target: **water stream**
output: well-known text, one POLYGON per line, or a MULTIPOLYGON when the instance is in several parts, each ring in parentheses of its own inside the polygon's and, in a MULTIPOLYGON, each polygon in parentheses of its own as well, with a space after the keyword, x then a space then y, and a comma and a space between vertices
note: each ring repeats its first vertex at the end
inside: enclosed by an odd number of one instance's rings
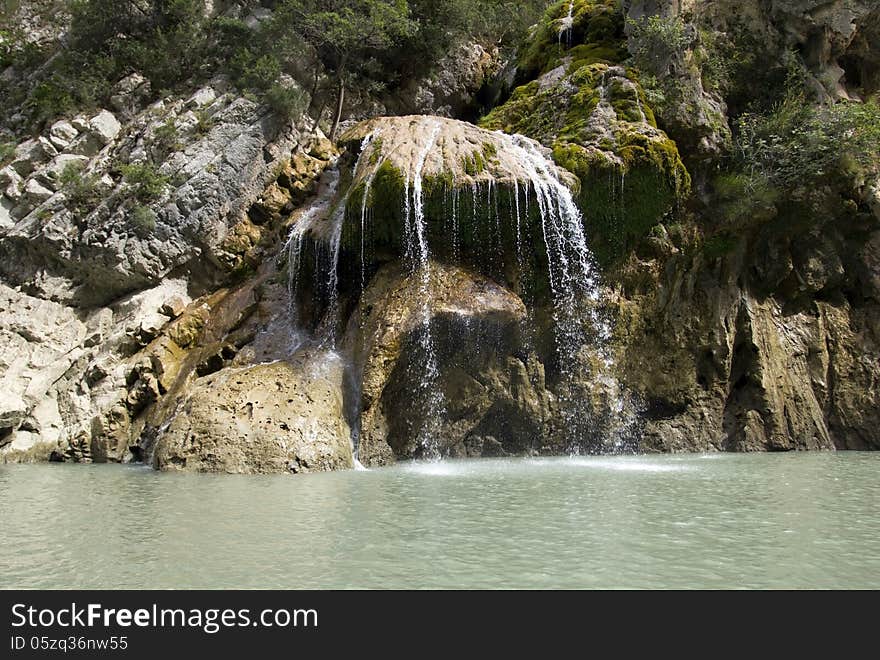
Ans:
POLYGON ((417 380, 425 406, 417 441, 425 458, 440 459, 437 441, 437 421, 443 417, 444 405, 443 391, 437 386, 439 375, 437 355, 431 327, 431 265, 424 211, 423 186, 423 172, 426 160, 434 146, 440 130, 440 123, 434 122, 429 126, 425 141, 416 159, 412 174, 406 171, 405 186, 405 255, 410 271, 419 278, 420 293, 419 298, 421 319, 420 323, 419 340, 423 364, 409 365, 421 372, 417 380))

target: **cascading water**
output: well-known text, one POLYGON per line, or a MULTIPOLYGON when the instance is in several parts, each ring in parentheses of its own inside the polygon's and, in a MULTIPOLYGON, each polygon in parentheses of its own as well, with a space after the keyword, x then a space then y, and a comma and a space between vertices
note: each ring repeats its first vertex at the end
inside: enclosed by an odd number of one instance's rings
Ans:
MULTIPOLYGON (((560 376, 559 389, 562 416, 571 451, 576 452, 588 429, 594 422, 584 386, 584 374, 588 371, 591 379, 600 382, 613 400, 606 402, 610 409, 623 422, 616 425, 625 433, 632 422, 626 418, 628 408, 614 379, 610 375, 613 360, 608 346, 612 331, 611 323, 599 309, 601 290, 598 275, 584 234, 582 216, 568 187, 560 179, 555 168, 540 151, 536 143, 521 136, 509 136, 499 132, 500 137, 517 156, 519 163, 530 180, 530 186, 538 204, 548 264, 548 275, 553 301, 553 317, 560 376), (588 349, 595 357, 592 366, 585 353, 588 349)), ((611 439, 611 446, 619 444, 619 440, 611 439)))
POLYGON ((569 5, 567 16, 561 19, 559 33, 558 32, 559 43, 562 44, 565 37, 566 46, 571 47, 572 43, 572 36, 574 21, 574 0, 569 5))
MULTIPOLYGON (((371 170, 368 174, 364 182, 364 189, 361 206, 360 221, 360 233, 361 243, 360 247, 361 267, 361 292, 366 288, 366 244, 365 240, 366 232, 368 208, 368 202, 370 191, 376 172, 375 170, 371 170)), ((377 136, 377 133, 369 133, 361 145, 361 155, 356 163, 354 170, 355 176, 364 154, 377 136)))
POLYGON ((288 309, 291 332, 291 353, 300 347, 307 337, 299 318, 296 305, 297 289, 300 280, 302 267, 302 257, 305 238, 315 227, 318 221, 325 218, 337 193, 340 175, 338 170, 334 167, 325 175, 328 179, 326 187, 304 212, 294 224, 283 247, 279 254, 279 259, 283 256, 287 258, 288 276, 288 309))
POLYGON ((418 434, 418 443, 425 458, 434 459, 440 458, 436 433, 436 422, 443 416, 444 400, 442 392, 437 385, 439 374, 438 362, 430 322, 430 294, 431 272, 430 256, 424 212, 423 187, 423 171, 427 157, 433 148, 440 130, 439 122, 430 126, 425 143, 418 155, 411 175, 407 171, 405 181, 405 251, 410 271, 419 276, 421 326, 419 336, 420 352, 424 361, 418 381, 425 408, 421 428, 418 434))
MULTIPOLYGON (((329 222, 329 264, 326 275, 315 273, 316 279, 326 278, 329 295, 324 324, 326 330, 320 340, 321 345, 329 349, 326 356, 327 360, 342 359, 336 350, 339 307, 339 282, 338 278, 339 260, 346 205, 350 191, 346 192, 341 201, 334 208, 333 203, 337 196, 340 173, 335 166, 327 175, 329 182, 323 191, 304 212, 293 226, 279 256, 286 255, 288 264, 289 325, 291 337, 291 354, 297 351, 307 340, 308 334, 298 318, 297 307, 298 288, 301 282, 303 253, 306 237, 318 231, 320 222, 329 222)), ((357 425, 353 423, 351 440, 355 469, 364 469, 358 459, 358 442, 357 425)), ((365 191, 361 219, 362 232, 366 222, 366 198, 372 179, 370 175, 365 191)), ((375 136, 371 133, 362 142, 361 159, 375 136)), ((353 395, 348 400, 355 403, 359 398, 359 388, 355 385, 353 395)), ((321 239, 311 236, 317 254, 321 239)), ((361 278, 365 277, 364 255, 362 251, 361 278)), ((356 419, 357 411, 348 410, 349 419, 356 419)), ((355 174, 362 163, 360 157, 354 167, 355 174)))
MULTIPOLYGON (((630 427, 629 401, 614 379, 610 342, 612 325, 601 309, 601 289, 597 270, 585 236, 582 217, 566 181, 538 143, 525 137, 496 133, 454 142, 443 130, 460 130, 438 118, 422 118, 403 141, 390 130, 382 141, 375 139, 376 129, 363 137, 348 189, 317 199, 293 228, 285 247, 290 269, 291 297, 297 297, 304 246, 314 247, 316 262, 313 285, 321 295, 323 313, 321 346, 335 352, 340 321, 340 252, 342 243, 356 264, 359 241, 360 292, 366 291, 371 270, 388 252, 387 227, 372 228, 375 196, 372 192, 380 172, 399 171, 403 198, 400 242, 396 244, 415 286, 413 348, 406 365, 416 411, 407 423, 416 458, 439 459, 446 450, 449 419, 443 387, 432 296, 435 276, 427 222, 436 220, 447 230, 444 246, 433 246, 439 256, 488 270, 527 293, 541 290, 540 281, 522 280, 537 265, 549 285, 549 296, 538 298, 522 328, 526 351, 543 351, 543 319, 551 320, 556 358, 550 388, 555 397, 556 423, 550 430, 553 446, 568 446, 573 453, 584 447, 619 448, 614 434, 630 427), (458 169, 474 152, 461 151, 461 144, 473 145, 488 157, 474 175, 467 176, 458 169), (431 207, 445 216, 426 218, 425 177, 431 182, 431 207), (434 198, 437 181, 444 181, 445 197, 434 198), (542 246, 546 255, 536 255, 533 246, 542 246)), ((355 458, 360 445, 361 377, 351 369, 346 402, 355 458)), ((466 310, 454 321, 463 338, 481 330, 479 324, 471 326, 466 310)))

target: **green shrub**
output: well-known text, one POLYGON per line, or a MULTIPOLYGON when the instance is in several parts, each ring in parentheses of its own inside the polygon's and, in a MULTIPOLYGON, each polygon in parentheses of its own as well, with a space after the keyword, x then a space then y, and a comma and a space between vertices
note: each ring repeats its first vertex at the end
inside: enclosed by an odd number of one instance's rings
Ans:
POLYGON ((136 234, 141 238, 145 238, 155 231, 157 222, 157 216, 149 207, 142 205, 136 205, 130 211, 128 217, 129 223, 136 234))
POLYGON ((13 159, 16 147, 15 142, 5 142, 0 144, 0 167, 7 165, 13 159))
POLYGON ((137 163, 120 166, 120 170, 124 180, 133 190, 135 198, 142 202, 148 202, 159 198, 164 192, 170 182, 170 178, 160 173, 153 163, 137 163))
POLYGON ((216 123, 209 111, 202 109, 195 112, 196 120, 195 129, 195 133, 200 136, 204 136, 208 134, 216 123))
POLYGON ((817 181, 834 175, 860 176, 877 170, 880 165, 880 107, 874 102, 859 103, 843 101, 827 106, 812 106, 800 92, 790 95, 768 115, 746 113, 739 118, 736 146, 740 169, 749 176, 764 176, 774 185, 787 189, 810 186, 817 181))
POLYGON ((61 173, 59 180, 66 199, 68 208, 73 211, 80 214, 89 214, 101 201, 101 192, 99 187, 100 177, 95 174, 86 174, 82 163, 74 162, 67 165, 61 173))
POLYGON ((230 64, 231 69, 235 75, 237 84, 243 88, 263 91, 267 90, 274 84, 281 74, 281 65, 278 58, 273 54, 263 54, 255 53, 246 47, 236 53, 230 64))
POLYGON ((652 15, 639 20, 628 19, 633 35, 631 53, 635 64, 640 70, 655 76, 663 76, 668 73, 667 68, 670 61, 685 51, 690 43, 684 21, 679 16, 667 18, 656 15, 652 15))
POLYGON ((307 99, 305 94, 299 87, 290 87, 279 84, 273 84, 265 94, 265 102, 279 117, 285 120, 293 119, 304 112, 307 105, 307 99))
POLYGON ((157 149, 165 156, 182 148, 179 131, 173 120, 169 121, 157 127, 154 133, 155 142, 154 143, 157 149))

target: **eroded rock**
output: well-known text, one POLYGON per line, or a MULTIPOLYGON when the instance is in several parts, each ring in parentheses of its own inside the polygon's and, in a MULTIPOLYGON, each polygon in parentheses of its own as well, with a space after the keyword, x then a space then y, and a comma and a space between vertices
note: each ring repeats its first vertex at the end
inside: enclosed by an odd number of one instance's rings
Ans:
POLYGON ((282 362, 220 372, 207 377, 194 386, 177 415, 158 439, 153 459, 155 467, 161 470, 240 473, 299 473, 353 468, 353 461, 350 443, 350 430, 344 418, 343 385, 344 365, 338 357, 320 353, 299 359, 294 363, 282 362))

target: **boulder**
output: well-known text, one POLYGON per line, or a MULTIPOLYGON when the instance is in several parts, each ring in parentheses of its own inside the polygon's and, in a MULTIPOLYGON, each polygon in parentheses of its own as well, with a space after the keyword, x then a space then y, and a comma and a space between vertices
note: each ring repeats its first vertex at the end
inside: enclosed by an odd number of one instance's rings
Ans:
MULTIPOLYGON (((430 116, 379 117, 356 125, 340 138, 350 156, 357 156, 354 178, 345 197, 345 221, 341 239, 344 267, 353 270, 363 264, 368 272, 391 255, 413 254, 409 246, 414 239, 407 209, 414 209, 416 193, 420 193, 425 237, 432 253, 447 261, 467 263, 479 271, 505 281, 510 273, 519 268, 518 259, 541 259, 532 250, 541 251, 544 239, 535 185, 546 188, 546 178, 558 185, 576 187, 576 178, 551 163, 547 149, 527 138, 485 130, 465 122, 430 116)), ((309 234, 319 240, 330 239, 335 219, 328 217, 314 224, 309 234)))
POLYGON ((43 186, 35 179, 29 179, 26 183, 23 191, 25 200, 32 206, 37 206, 51 198, 55 194, 52 190, 43 186))
POLYGON ((217 99, 217 93, 213 87, 208 86, 198 89, 187 101, 185 105, 189 108, 194 109, 200 109, 210 105, 217 99))
POLYGON ((129 115, 140 109, 151 94, 151 86, 148 80, 139 73, 135 72, 119 81, 114 87, 110 99, 110 103, 116 111, 125 115, 129 115))
POLYGON ((14 168, 10 167, 0 168, 0 188, 5 196, 12 200, 16 200, 20 199, 23 179, 14 168))
POLYGON ((10 166, 21 176, 25 178, 41 165, 49 160, 57 154, 57 150, 50 141, 42 137, 32 139, 21 143, 16 149, 10 166))
POLYGON ((344 364, 338 356, 324 352, 299 357, 294 363, 284 361, 215 373, 202 379, 191 388, 180 410, 157 440, 153 460, 154 466, 159 470, 240 473, 300 473, 353 468, 349 425, 345 422, 343 399, 344 364))
POLYGON ((409 275, 398 266, 387 265, 375 276, 352 317, 345 342, 354 355, 360 393, 359 458, 365 465, 382 465, 398 459, 437 455, 464 456, 519 454, 548 450, 547 427, 553 397, 546 388, 543 366, 522 335, 528 313, 518 296, 483 277, 459 268, 432 263, 427 283, 418 275, 409 275))
POLYGON ((61 120, 54 123, 49 130, 49 139, 56 148, 61 151, 66 150, 78 135, 80 131, 75 128, 69 121, 61 120))
POLYGON ((116 138, 122 128, 120 123, 113 114, 106 110, 102 110, 98 114, 91 118, 89 122, 92 134, 95 136, 105 145, 109 143, 116 138))

